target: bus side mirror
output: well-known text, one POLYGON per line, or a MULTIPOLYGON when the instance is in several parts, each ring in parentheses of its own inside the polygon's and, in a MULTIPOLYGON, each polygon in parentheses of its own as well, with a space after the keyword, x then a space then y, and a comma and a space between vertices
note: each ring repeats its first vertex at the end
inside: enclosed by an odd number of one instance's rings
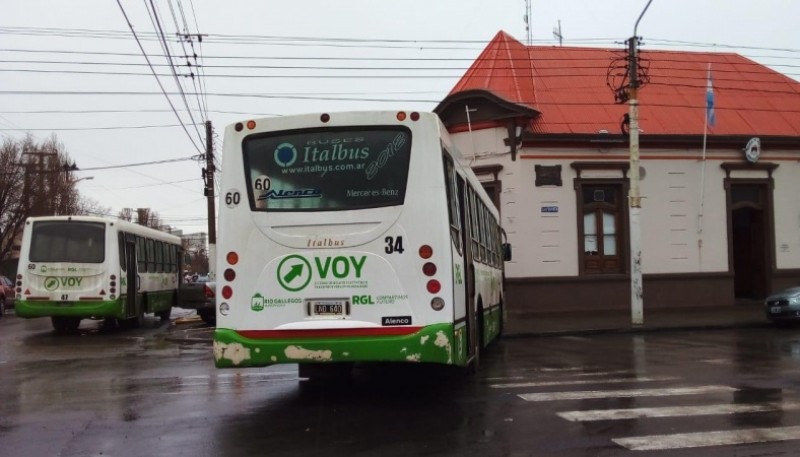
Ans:
POLYGON ((510 244, 511 243, 503 243, 502 246, 503 259, 504 261, 508 261, 512 260, 512 248, 510 244))

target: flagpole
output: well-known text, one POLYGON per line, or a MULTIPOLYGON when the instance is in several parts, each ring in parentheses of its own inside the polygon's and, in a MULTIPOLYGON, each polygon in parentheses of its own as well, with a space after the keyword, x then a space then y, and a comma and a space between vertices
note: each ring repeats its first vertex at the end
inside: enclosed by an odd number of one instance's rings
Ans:
MULTIPOLYGON (((698 255, 699 271, 702 271, 703 267, 702 258, 702 245, 704 206, 705 175, 707 142, 707 133, 709 117, 709 111, 708 102, 707 100, 705 109, 702 151, 701 176, 700 189, 700 208, 698 220, 698 255)), ((709 61, 707 71, 707 81, 711 81, 711 64, 709 61)), ((707 91, 710 89, 707 86, 707 91)))

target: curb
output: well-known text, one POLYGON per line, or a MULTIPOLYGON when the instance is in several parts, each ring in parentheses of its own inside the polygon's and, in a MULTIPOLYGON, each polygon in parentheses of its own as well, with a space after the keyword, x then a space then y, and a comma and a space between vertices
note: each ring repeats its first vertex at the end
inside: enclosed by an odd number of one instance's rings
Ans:
POLYGON ((655 333, 675 331, 695 331, 699 330, 712 331, 739 328, 765 328, 772 327, 772 323, 768 322, 742 322, 744 323, 722 324, 679 325, 671 326, 649 326, 622 328, 616 327, 561 330, 523 331, 511 333, 504 333, 501 338, 506 339, 537 338, 572 336, 583 336, 605 334, 634 334, 655 333))

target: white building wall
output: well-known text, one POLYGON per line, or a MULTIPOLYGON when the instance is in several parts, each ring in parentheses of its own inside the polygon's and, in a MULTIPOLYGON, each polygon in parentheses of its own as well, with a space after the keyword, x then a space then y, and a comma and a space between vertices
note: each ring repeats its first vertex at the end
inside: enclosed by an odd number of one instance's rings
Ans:
MULTIPOLYGON (((772 172, 775 183, 773 195, 775 212, 774 220, 775 230, 776 263, 778 269, 793 269, 800 268, 800 161, 780 162, 780 166, 772 172)), ((789 155, 783 152, 783 156, 789 155)))
MULTIPOLYGON (((577 175, 569 164, 582 160, 592 161, 627 158, 627 149, 563 150, 525 148, 519 151, 517 160, 512 162, 504 141, 507 136, 505 127, 453 134, 453 140, 471 166, 502 164, 498 178, 502 183, 501 203, 500 207, 502 223, 514 250, 514 259, 506 265, 508 277, 578 276, 578 235, 576 197, 573 182, 577 175), (562 186, 535 187, 535 165, 561 165, 562 186), (552 154, 555 158, 520 159, 519 154, 552 154), (542 213, 544 206, 559 208, 557 213, 542 213), (559 160, 558 155, 569 156, 559 160)), ((731 151, 708 153, 705 165, 701 159, 702 149, 688 150, 648 150, 643 155, 652 157, 640 160, 646 176, 641 180, 642 206, 643 274, 728 272, 728 245, 726 193, 724 186, 725 172, 720 166, 722 162, 731 160, 731 151), (697 159, 655 159, 657 155, 697 157, 697 159)), ((800 268, 800 161, 782 161, 773 174, 775 182, 774 197, 776 260, 778 269, 800 268)), ((584 178, 620 178, 621 172, 613 170, 586 170, 581 173, 584 178)), ((734 171, 730 174, 732 178, 766 178, 766 171, 734 171)), ((768 156, 761 161, 770 161, 768 156)))
MULTIPOLYGON (((723 272, 728 270, 726 195, 724 185, 725 172, 720 167, 721 161, 708 159, 704 168, 702 160, 650 160, 640 161, 646 173, 640 184, 643 197, 641 216, 643 247, 643 273, 723 272)), ((701 157, 701 151, 681 151, 683 155, 701 157)), ((648 155, 669 154, 669 151, 648 151, 648 155)))

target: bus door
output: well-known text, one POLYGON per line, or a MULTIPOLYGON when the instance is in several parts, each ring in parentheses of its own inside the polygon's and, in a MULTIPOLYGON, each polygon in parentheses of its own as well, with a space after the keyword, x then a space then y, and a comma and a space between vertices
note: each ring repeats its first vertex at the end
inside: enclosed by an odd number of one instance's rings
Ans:
POLYGON ((471 236, 471 208, 469 204, 467 193, 467 187, 464 180, 461 176, 456 175, 457 183, 457 191, 459 211, 459 221, 461 228, 461 242, 463 247, 464 257, 464 277, 466 316, 466 321, 468 352, 467 350, 468 358, 474 357, 478 349, 478 322, 474 305, 475 289, 473 258, 471 236))
POLYGON ((126 234, 125 239, 126 278, 126 294, 125 313, 126 317, 133 317, 137 315, 137 298, 138 280, 137 267, 136 244, 136 239, 134 235, 130 234, 126 234))

